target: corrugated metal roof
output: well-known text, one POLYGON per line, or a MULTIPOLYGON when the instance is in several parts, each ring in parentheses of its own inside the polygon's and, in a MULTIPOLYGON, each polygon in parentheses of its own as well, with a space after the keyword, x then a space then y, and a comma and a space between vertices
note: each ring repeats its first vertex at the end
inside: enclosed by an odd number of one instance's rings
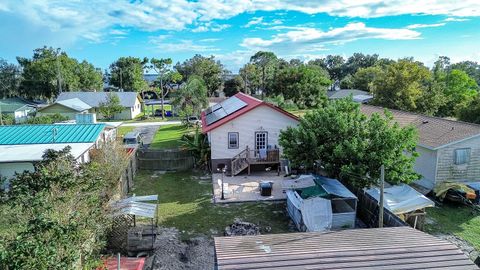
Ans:
MULTIPOLYGON (((87 104, 81 100, 77 98, 71 98, 73 99, 68 99, 55 102, 56 103, 80 112, 83 111, 91 109, 91 106, 87 104)), ((47 107, 42 108, 43 109, 47 107)))
POLYGON ((138 98, 138 93, 134 92, 62 92, 58 97, 56 101, 69 100, 67 99, 77 98, 81 100, 92 107, 99 107, 100 103, 107 101, 108 94, 114 94, 119 97, 120 103, 123 107, 134 107, 136 99, 138 98))
POLYGON ((70 143, 82 143, 95 142, 105 127, 105 124, 57 124, 53 125, 22 125, 0 126, 0 145, 32 144, 70 143))
POLYGON ((72 147, 71 148, 70 153, 76 159, 93 147, 94 143, 90 141, 90 143, 55 144, 32 144, 10 145, 0 145, 0 163, 17 162, 22 162, 39 161, 43 159, 42 157, 46 150, 51 149, 58 151, 63 149, 68 146, 72 147))
POLYGON ((215 237, 216 262, 219 270, 261 269, 265 270, 282 269, 294 270, 305 269, 352 269, 359 270, 384 269, 388 270, 411 269, 479 269, 456 246, 448 242, 409 227, 393 227, 389 228, 362 229, 321 232, 261 235, 257 236, 215 237))

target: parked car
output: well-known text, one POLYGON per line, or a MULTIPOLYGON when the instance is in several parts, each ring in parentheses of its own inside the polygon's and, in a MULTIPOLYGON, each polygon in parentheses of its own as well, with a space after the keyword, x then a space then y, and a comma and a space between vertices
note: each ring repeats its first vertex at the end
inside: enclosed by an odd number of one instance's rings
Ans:
POLYGON ((143 145, 142 137, 140 133, 138 132, 133 131, 126 134, 125 135, 123 139, 123 143, 126 148, 135 148, 143 145))
POLYGON ((160 109, 156 109, 154 113, 154 116, 159 117, 163 116, 162 115, 162 110, 160 109))
POLYGON ((190 125, 201 125, 201 120, 196 116, 188 116, 190 117, 186 118, 186 122, 190 125))

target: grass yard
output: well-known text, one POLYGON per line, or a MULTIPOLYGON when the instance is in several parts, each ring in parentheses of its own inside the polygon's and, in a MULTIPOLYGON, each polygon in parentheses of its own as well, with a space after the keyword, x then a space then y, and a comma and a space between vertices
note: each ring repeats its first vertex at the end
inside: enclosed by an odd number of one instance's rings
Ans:
POLYGON ((133 126, 122 126, 118 127, 117 131, 117 135, 118 137, 122 137, 127 133, 132 131, 136 128, 133 126))
POLYGON ((165 125, 160 127, 154 136, 152 143, 150 145, 150 149, 167 149, 178 148, 181 144, 180 140, 182 136, 188 132, 192 131, 193 129, 188 128, 183 125, 165 125))
POLYGON ((288 227, 289 219, 285 211, 286 203, 241 203, 225 205, 212 204, 212 190, 211 177, 202 174, 189 172, 168 172, 162 175, 155 175, 150 171, 140 171, 135 180, 135 186, 133 192, 137 195, 147 195, 158 194, 160 203, 158 210, 160 226, 175 227, 181 231, 184 239, 201 234, 209 236, 216 235, 222 235, 225 227, 233 222, 235 218, 239 218, 243 221, 251 222, 261 226, 263 229, 267 226, 271 227, 271 232, 275 233, 288 232, 288 227))
POLYGON ((442 207, 427 208, 427 218, 432 220, 435 222, 427 222, 426 230, 430 233, 435 234, 441 233, 446 234, 451 233, 473 245, 480 252, 480 213, 473 210, 469 207, 461 205, 457 205, 449 203, 445 203, 442 207))

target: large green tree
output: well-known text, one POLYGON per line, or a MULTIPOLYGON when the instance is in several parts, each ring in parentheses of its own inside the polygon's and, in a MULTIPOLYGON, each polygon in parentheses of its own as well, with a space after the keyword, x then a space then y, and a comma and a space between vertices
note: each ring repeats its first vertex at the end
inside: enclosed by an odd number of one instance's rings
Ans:
POLYGON ((100 103, 99 106, 99 112, 107 119, 111 119, 116 115, 114 114, 121 113, 124 109, 125 108, 121 105, 120 100, 117 94, 112 92, 113 93, 108 93, 106 101, 100 103))
POLYGON ((458 113, 458 116, 459 120, 460 120, 473 123, 480 124, 480 95, 477 95, 475 99, 469 104, 469 106, 461 108, 458 113))
POLYGON ((260 88, 261 84, 261 74, 259 69, 256 65, 251 63, 247 63, 241 68, 239 72, 241 77, 242 77, 244 84, 243 88, 245 93, 250 94, 255 93, 256 90, 260 88))
POLYGON ((435 82, 429 69, 425 67, 422 63, 414 61, 411 59, 401 59, 396 62, 387 65, 375 72, 374 79, 369 85, 374 97, 374 104, 389 108, 428 114, 435 114, 444 101, 442 90, 435 82))
POLYGON ((234 77, 226 81, 225 81, 223 90, 226 96, 232 96, 239 92, 245 92, 244 87, 244 82, 243 78, 239 75, 238 75, 234 77))
POLYGON ((469 76, 468 74, 463 71, 455 69, 451 69, 444 76, 437 78, 438 82, 442 84, 443 90, 443 94, 445 98, 445 103, 438 109, 437 115, 442 116, 455 116, 459 111, 468 106, 475 98, 478 94, 478 86, 474 79, 469 76))
POLYGON ((14 64, 8 63, 5 59, 0 58, 0 98, 4 98, 13 96, 18 95, 18 90, 20 83, 21 76, 20 72, 19 67, 14 64))
POLYGON ((326 99, 326 92, 328 87, 331 83, 328 73, 321 67, 314 65, 307 65, 302 64, 298 65, 289 66, 278 71, 276 75, 273 89, 274 89, 273 93, 278 95, 281 94, 286 100, 291 100, 298 106, 302 108, 309 107, 314 107, 323 103, 326 99))
POLYGON ((149 62, 147 58, 142 59, 135 57, 121 57, 110 65, 110 84, 125 90, 128 91, 140 92, 148 88, 147 82, 145 81, 143 77, 145 65, 149 62))
POLYGON ((204 81, 198 76, 190 76, 187 82, 176 92, 176 96, 174 97, 173 104, 179 109, 180 115, 187 118, 190 116, 196 115, 198 116, 204 108, 205 109, 208 105, 208 93, 207 88, 204 81))
POLYGON ((331 101, 325 106, 308 113, 301 119, 298 127, 290 127, 280 133, 280 144, 283 148, 284 155, 296 166, 304 166, 310 169, 317 162, 329 177, 337 178, 358 187, 367 187, 378 184, 381 164, 385 166, 386 180, 390 183, 409 183, 419 178, 413 168, 417 154, 414 149, 416 145, 416 133, 413 127, 402 128, 392 120, 392 116, 387 112, 385 117, 378 114, 368 117, 362 114, 358 104, 349 99, 343 99, 335 101, 331 101))
POLYGON ((150 64, 149 68, 154 70, 158 75, 156 82, 158 83, 159 93, 161 100, 161 107, 162 119, 166 118, 165 117, 164 104, 164 100, 166 96, 167 96, 169 92, 169 88, 165 88, 164 84, 167 79, 167 75, 171 72, 172 59, 170 58, 164 58, 156 59, 158 58, 154 58, 150 59, 150 64))
POLYGON ((261 76, 261 82, 262 98, 267 94, 267 81, 269 78, 273 78, 273 75, 275 68, 277 57, 273 52, 263 51, 259 51, 253 55, 250 59, 250 63, 255 64, 259 68, 261 76))
POLYGON ((456 69, 461 70, 465 72, 476 81, 477 84, 480 85, 480 65, 478 62, 470 61, 463 61, 449 65, 451 69, 456 69))
POLYGON ((213 96, 215 92, 221 88, 223 80, 222 79, 223 74, 227 72, 223 66, 220 61, 215 60, 214 56, 206 57, 197 54, 193 57, 184 61, 183 63, 177 63, 174 68, 183 76, 183 80, 188 81, 191 76, 197 76, 201 78, 204 82, 207 88, 209 96, 213 96))
POLYGON ((45 47, 34 50, 32 59, 20 57, 16 57, 22 70, 22 78, 19 93, 25 97, 36 98, 54 98, 62 91, 84 91, 101 90, 103 85, 101 71, 95 69, 92 65, 85 61, 80 63, 75 59, 68 56, 65 52, 60 49, 55 49, 51 47, 45 47))

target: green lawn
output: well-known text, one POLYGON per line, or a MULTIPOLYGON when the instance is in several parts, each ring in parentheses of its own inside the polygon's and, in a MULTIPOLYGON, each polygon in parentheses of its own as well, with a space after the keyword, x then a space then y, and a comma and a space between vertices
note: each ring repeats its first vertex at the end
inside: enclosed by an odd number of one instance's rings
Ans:
POLYGON ((180 230, 185 239, 200 234, 209 235, 221 235, 227 225, 231 224, 235 218, 239 218, 243 221, 251 222, 261 226, 263 228, 267 226, 271 227, 271 232, 276 233, 287 232, 289 220, 285 210, 285 203, 259 203, 255 202, 249 203, 238 203, 226 205, 212 204, 212 189, 211 178, 202 174, 187 172, 169 172, 165 174, 152 177, 152 172, 148 171, 140 171, 135 179, 133 192, 137 195, 144 195, 159 194, 159 205, 158 212, 160 225, 170 227, 175 227, 180 230))
POLYGON ((118 137, 122 137, 127 133, 132 131, 136 128, 133 126, 122 126, 118 127, 117 131, 117 135, 118 137))
POLYGON ((428 208, 427 211, 427 218, 435 221, 432 223, 427 222, 426 231, 433 234, 440 233, 446 234, 451 233, 473 245, 480 252, 480 212, 472 210, 472 208, 466 206, 453 204, 449 203, 445 203, 442 207, 428 208))
POLYGON ((177 148, 181 146, 180 140, 183 134, 193 130, 188 128, 183 125, 165 125, 160 127, 156 133, 150 146, 150 149, 166 149, 177 148))

